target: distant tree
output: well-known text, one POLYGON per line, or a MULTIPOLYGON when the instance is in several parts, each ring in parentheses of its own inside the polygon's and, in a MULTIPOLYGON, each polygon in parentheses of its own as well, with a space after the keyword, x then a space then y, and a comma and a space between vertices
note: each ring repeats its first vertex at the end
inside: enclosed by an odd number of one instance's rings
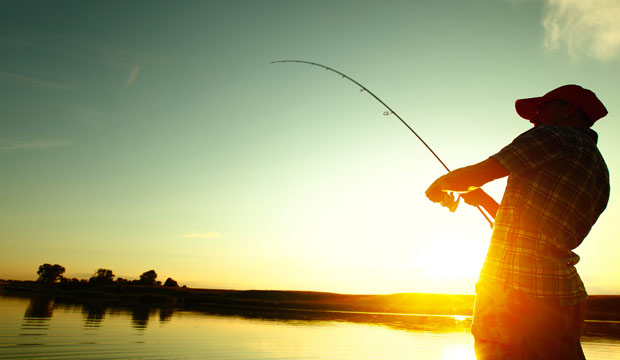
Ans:
POLYGON ((109 269, 99 268, 95 273, 89 280, 89 283, 94 284, 109 284, 113 283, 114 273, 109 269))
POLYGON ((69 278, 63 277, 60 281, 61 284, 63 288, 68 289, 72 289, 79 288, 82 286, 81 281, 80 279, 74 278, 69 278))
POLYGON ((54 283, 59 281, 64 277, 61 275, 65 273, 65 268, 58 264, 52 265, 47 263, 39 266, 37 273, 38 275, 38 279, 37 281, 45 283, 54 283))
POLYGON ((140 284, 146 285, 150 285, 152 286, 156 284, 157 274, 154 270, 149 270, 140 275, 140 284))
POLYGON ((178 287, 178 285, 177 281, 176 281, 171 278, 167 278, 163 285, 165 287, 178 287))
POLYGON ((120 277, 116 279, 116 283, 119 284, 129 284, 130 282, 129 280, 122 278, 120 278, 120 277))

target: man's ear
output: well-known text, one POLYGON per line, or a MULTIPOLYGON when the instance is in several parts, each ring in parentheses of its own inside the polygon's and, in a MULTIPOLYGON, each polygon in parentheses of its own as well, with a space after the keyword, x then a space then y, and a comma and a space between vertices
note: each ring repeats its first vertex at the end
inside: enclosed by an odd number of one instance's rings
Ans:
POLYGON ((579 109, 579 108, 570 102, 566 102, 564 106, 563 107, 563 117, 566 119, 568 119, 576 113, 579 109))

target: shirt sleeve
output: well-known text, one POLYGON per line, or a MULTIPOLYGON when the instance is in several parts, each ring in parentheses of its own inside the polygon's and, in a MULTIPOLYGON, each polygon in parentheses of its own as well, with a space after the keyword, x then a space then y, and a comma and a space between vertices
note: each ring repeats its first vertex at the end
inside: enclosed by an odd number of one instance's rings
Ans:
POLYGON ((523 133, 516 138, 508 145, 491 157, 498 161, 511 175, 514 175, 543 167, 551 162, 558 160, 561 156, 564 142, 564 138, 557 126, 537 126, 523 133))

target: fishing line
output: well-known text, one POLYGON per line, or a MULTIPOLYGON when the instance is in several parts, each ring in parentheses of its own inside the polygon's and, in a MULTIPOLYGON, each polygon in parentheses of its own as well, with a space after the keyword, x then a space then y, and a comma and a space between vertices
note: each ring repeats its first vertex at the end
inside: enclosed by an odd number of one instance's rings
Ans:
MULTIPOLYGON (((393 109, 366 87, 354 79, 343 73, 337 70, 327 66, 309 61, 299 60, 279 60, 275 61, 272 61, 271 64, 280 63, 302 63, 320 67, 340 75, 360 87, 360 92, 366 92, 383 105, 388 110, 383 113, 385 116, 393 115, 415 135, 440 163, 444 167, 447 172, 451 171, 435 152, 422 138, 415 130, 396 113, 393 109)), ((442 201, 442 205, 448 207, 451 211, 455 211, 458 200, 455 203, 452 196, 452 201, 448 200, 445 204, 442 201)), ((493 223, 483 211, 480 206, 475 206, 492 227, 493 223)))

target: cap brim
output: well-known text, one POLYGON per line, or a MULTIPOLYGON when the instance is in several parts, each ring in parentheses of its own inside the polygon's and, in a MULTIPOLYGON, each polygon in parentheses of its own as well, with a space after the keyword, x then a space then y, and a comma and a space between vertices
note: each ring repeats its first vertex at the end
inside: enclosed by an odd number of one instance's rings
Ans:
POLYGON ((538 106, 543 102, 544 102, 543 97, 537 97, 533 98, 521 99, 515 101, 515 108, 518 115, 527 120, 532 121, 536 118, 538 106))

